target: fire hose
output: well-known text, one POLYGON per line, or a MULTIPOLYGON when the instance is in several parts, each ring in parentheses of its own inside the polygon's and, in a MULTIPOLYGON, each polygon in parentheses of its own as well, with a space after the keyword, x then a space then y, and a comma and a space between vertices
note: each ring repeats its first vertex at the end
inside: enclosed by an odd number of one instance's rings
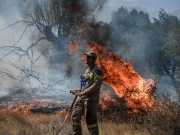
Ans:
MULTIPOLYGON (((77 95, 76 95, 68 111, 62 124, 58 131, 57 131, 56 135, 58 135, 58 134, 62 129, 62 128, 64 125, 66 121, 69 116, 75 102, 77 98, 77 95)), ((70 93, 72 92, 71 90, 70 93)))
MULTIPOLYGON (((58 135, 58 134, 62 129, 62 128, 64 125, 71 112, 72 109, 77 98, 77 95, 76 95, 67 113, 63 122, 61 126, 57 132, 56 135, 58 135)), ((86 80, 88 79, 83 76, 85 75, 81 75, 80 77, 81 79, 80 83, 81 81, 81 90, 83 85, 84 87, 86 84, 86 80)), ((74 94, 77 93, 77 90, 70 90, 70 93, 74 94)))

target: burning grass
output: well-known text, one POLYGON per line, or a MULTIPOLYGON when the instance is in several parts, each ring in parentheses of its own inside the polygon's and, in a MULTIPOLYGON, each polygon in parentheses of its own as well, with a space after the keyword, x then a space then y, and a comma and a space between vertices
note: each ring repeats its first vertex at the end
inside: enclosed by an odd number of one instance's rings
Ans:
POLYGON ((149 113, 143 117, 144 118, 139 119, 141 124, 145 126, 151 133, 152 134, 169 135, 180 135, 180 103, 173 101, 164 96, 162 99, 157 102, 154 109, 149 113))
MULTIPOLYGON (((137 114, 127 113, 128 108, 126 108, 124 100, 118 98, 117 103, 112 102, 115 100, 108 101, 109 104, 108 109, 103 110, 102 108, 99 108, 98 114, 98 118, 100 133, 100 135, 133 135, 163 135, 180 135, 180 105, 176 102, 174 102, 165 97, 162 99, 157 101, 154 107, 151 111, 143 114, 137 114)), ((64 119, 64 115, 54 114, 31 113, 27 114, 7 112, 0 112, 0 135, 54 135, 60 126, 64 119)), ((72 128, 70 122, 70 118, 69 118, 62 130, 61 135, 68 135, 72 132, 72 128)), ((84 135, 88 133, 84 117, 82 121, 83 131, 84 135)))

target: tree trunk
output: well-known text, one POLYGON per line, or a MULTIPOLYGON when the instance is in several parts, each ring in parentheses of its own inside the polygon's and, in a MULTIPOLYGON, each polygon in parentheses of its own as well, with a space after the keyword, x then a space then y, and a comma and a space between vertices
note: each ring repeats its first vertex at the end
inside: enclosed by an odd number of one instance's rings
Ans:
POLYGON ((173 73, 168 72, 170 71, 168 70, 166 65, 164 63, 163 68, 163 69, 168 76, 169 76, 171 80, 173 85, 176 87, 177 87, 177 83, 175 77, 174 79, 174 75, 176 67, 176 62, 174 65, 173 63, 172 72, 173 73))
POLYGON ((52 81, 57 80, 65 76, 62 75, 64 75, 63 73, 65 72, 67 63, 69 59, 68 56, 67 52, 65 46, 66 48, 67 42, 68 41, 62 38, 60 39, 62 40, 58 39, 51 41, 53 47, 51 52, 50 59, 50 63, 49 67, 48 78, 52 81))

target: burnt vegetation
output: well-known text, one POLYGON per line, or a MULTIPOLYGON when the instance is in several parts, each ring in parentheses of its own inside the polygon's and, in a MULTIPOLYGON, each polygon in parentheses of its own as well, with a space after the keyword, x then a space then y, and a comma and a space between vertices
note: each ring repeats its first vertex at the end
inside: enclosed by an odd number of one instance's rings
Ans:
POLYGON ((100 122, 105 121, 117 123, 134 123, 138 125, 138 124, 145 128, 146 129, 148 134, 153 135, 159 134, 160 135, 179 135, 180 133, 180 123, 179 125, 180 116, 179 118, 180 112, 180 107, 179 102, 173 101, 167 96, 169 95, 163 95, 163 97, 159 98, 160 97, 156 97, 156 102, 153 107, 148 109, 150 110, 146 111, 142 110, 141 113, 132 113, 132 108, 128 108, 126 107, 126 103, 123 98, 114 97, 110 100, 108 100, 102 101, 107 104, 107 109, 102 109, 101 105, 100 104, 98 112, 99 116, 99 120, 100 122))

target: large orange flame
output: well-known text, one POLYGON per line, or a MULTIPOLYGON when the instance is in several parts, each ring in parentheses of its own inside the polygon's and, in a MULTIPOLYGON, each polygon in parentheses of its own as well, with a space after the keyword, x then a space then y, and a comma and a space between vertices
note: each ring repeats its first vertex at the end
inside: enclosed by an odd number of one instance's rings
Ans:
POLYGON ((103 81, 109 84, 115 91, 118 97, 123 98, 126 100, 126 105, 134 111, 132 112, 139 112, 140 110, 147 111, 148 108, 152 108, 154 104, 155 100, 153 93, 155 89, 155 83, 154 81, 150 79, 146 80, 141 77, 136 71, 134 71, 130 62, 126 62, 122 60, 120 56, 115 54, 100 46, 97 43, 93 42, 88 46, 90 46, 90 50, 91 50, 95 51, 98 55, 97 64, 102 67, 102 68, 104 72, 104 77, 103 81))
POLYGON ((100 103, 101 107, 103 110, 107 110, 108 108, 114 104, 116 104, 116 99, 113 98, 110 93, 106 92, 104 92, 103 94, 102 92, 100 103))
MULTIPOLYGON (((97 64, 103 69, 104 73, 104 77, 103 81, 110 85, 115 91, 115 92, 119 98, 123 98, 126 102, 126 106, 132 110, 131 112, 138 113, 144 111, 148 111, 149 108, 153 108, 154 102, 155 104, 155 99, 153 94, 155 89, 155 83, 154 81, 150 79, 146 80, 141 77, 136 71, 134 71, 130 62, 126 62, 122 60, 120 56, 115 54, 100 46, 97 43, 93 42, 90 44, 88 44, 91 50, 95 51, 98 55, 97 64)), ((41 101, 35 100, 28 100, 22 103, 13 104, 3 109, 0 110, 2 111, 6 111, 17 112, 30 113, 31 109, 34 105, 37 108, 48 107, 50 103, 41 101)), ((109 102, 115 103, 116 101, 108 93, 104 93, 103 96, 103 100, 99 103, 101 103, 103 109, 108 109, 106 104, 109 102)), ((67 47, 67 51, 68 50, 74 53, 77 51, 78 47, 77 45, 78 41, 74 41, 71 45, 67 47)), ((67 109, 64 109, 58 114, 62 115, 67 113, 67 109)), ((59 105, 61 105, 60 102, 59 105)))

